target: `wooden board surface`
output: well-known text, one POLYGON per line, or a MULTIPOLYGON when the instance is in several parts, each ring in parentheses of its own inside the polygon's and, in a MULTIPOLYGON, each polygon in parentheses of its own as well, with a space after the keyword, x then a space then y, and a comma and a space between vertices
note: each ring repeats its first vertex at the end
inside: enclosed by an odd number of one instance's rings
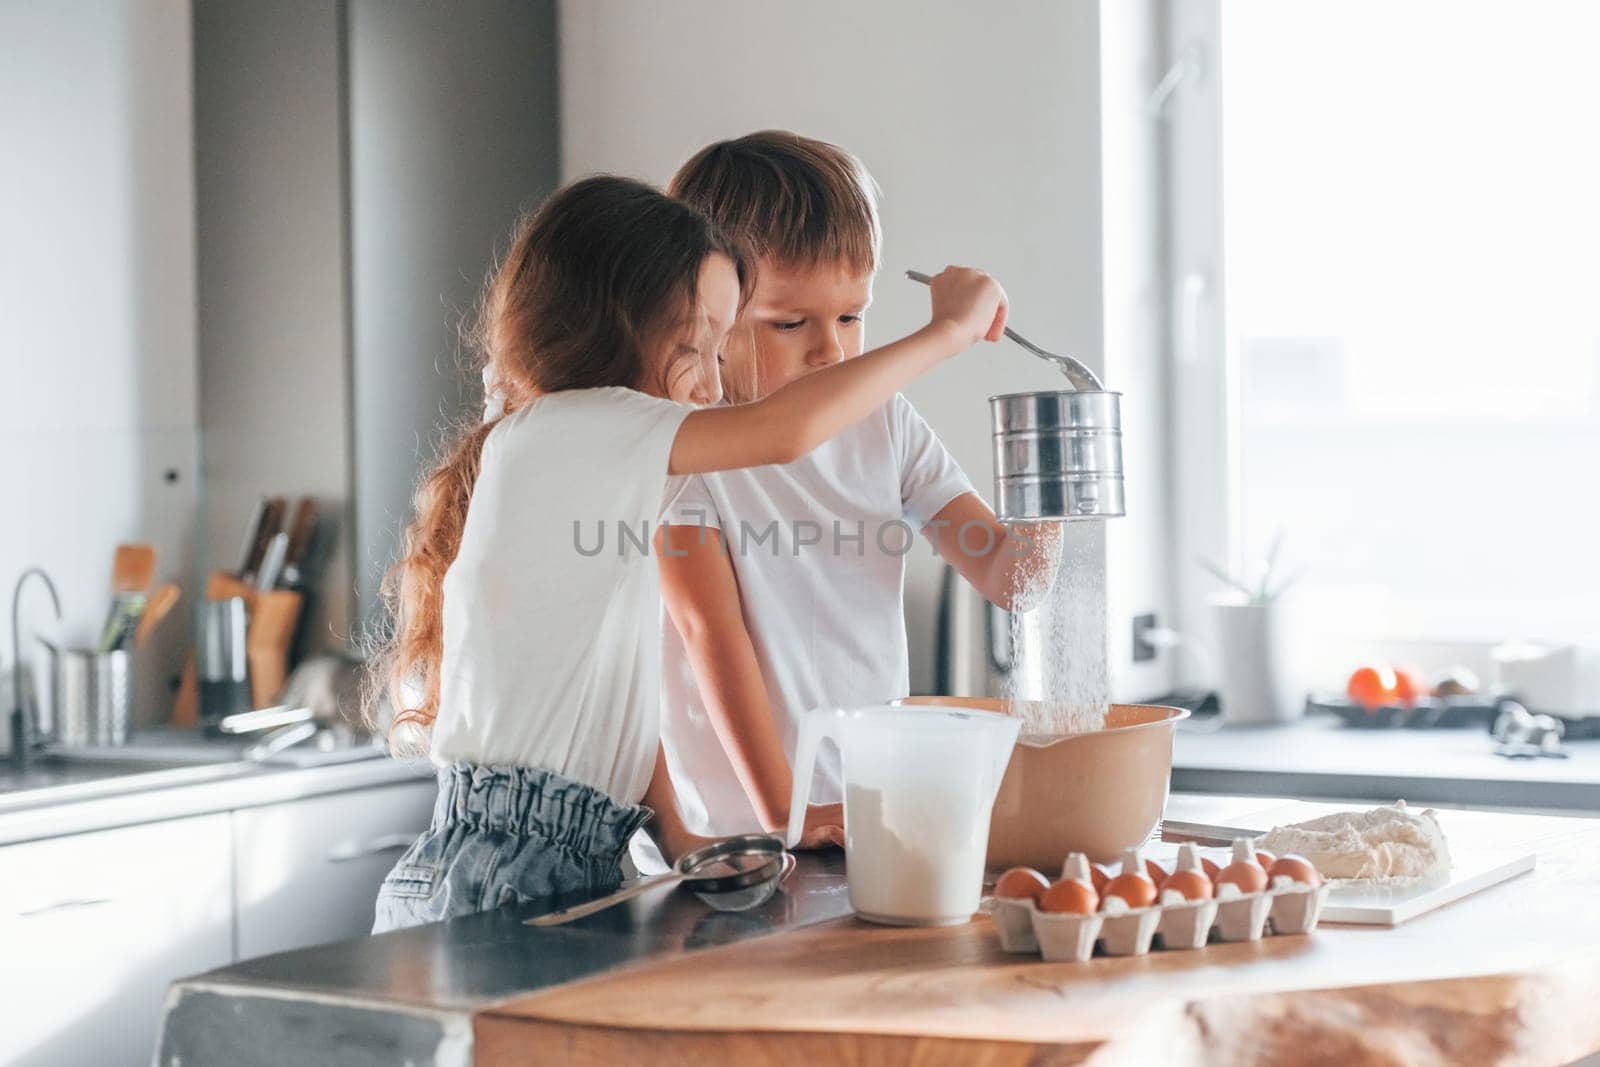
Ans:
MULTIPOLYGON (((1448 811, 1443 824, 1453 843, 1484 848, 1526 848, 1540 854, 1537 870, 1392 929, 1324 926, 1312 935, 1076 964, 1052 964, 999 952, 986 918, 953 929, 888 929, 848 919, 602 977, 500 1005, 478 1017, 479 1063, 529 1063, 532 1049, 570 1062, 693 1061, 715 1055, 792 1062, 1051 1062, 1408 1063, 1564 1063, 1600 1049, 1600 1015, 1592 1000, 1600 982, 1600 821, 1448 811)), ((1249 813, 1242 825, 1262 827, 1321 814, 1327 805, 1292 804, 1249 813)), ((1185 818, 1240 822, 1239 802, 1219 801, 1215 811, 1185 812, 1185 818)))

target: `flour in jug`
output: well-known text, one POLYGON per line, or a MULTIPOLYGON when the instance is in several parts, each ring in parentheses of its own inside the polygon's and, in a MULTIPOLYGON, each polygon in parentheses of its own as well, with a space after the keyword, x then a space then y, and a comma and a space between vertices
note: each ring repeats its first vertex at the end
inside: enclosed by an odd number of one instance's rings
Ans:
POLYGON ((857 912, 876 921, 905 925, 933 925, 964 922, 977 910, 981 898, 990 811, 965 792, 935 782, 925 789, 913 789, 899 783, 891 797, 881 790, 851 783, 846 788, 847 873, 852 903, 857 912))

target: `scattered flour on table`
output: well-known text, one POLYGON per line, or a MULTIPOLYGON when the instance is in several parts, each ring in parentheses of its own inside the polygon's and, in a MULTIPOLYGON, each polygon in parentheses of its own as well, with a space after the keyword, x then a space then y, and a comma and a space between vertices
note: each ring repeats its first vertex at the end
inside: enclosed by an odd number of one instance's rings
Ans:
POLYGON ((1009 700, 1038 702, 1025 717, 1022 732, 1024 739, 1042 739, 1103 729, 1108 705, 1106 590, 1099 524, 1064 523, 1059 564, 1053 573, 1046 571, 1019 581, 1013 603, 1028 609, 1011 613, 1012 668, 1005 693, 1009 700))
POLYGON ((1447 842, 1432 809, 1414 812, 1401 801, 1394 805, 1378 807, 1364 812, 1340 812, 1299 823, 1275 828, 1258 841, 1259 846, 1277 854, 1296 853, 1305 857, 1325 878, 1397 881, 1422 879, 1447 871, 1451 865, 1447 842))

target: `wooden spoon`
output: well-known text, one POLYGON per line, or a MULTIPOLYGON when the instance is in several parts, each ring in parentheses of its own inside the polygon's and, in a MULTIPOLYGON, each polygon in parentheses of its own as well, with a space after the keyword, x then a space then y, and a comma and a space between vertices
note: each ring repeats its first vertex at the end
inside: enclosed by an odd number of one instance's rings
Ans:
POLYGON ((112 594, 141 593, 150 588, 154 578, 156 563, 156 551, 150 544, 124 544, 118 546, 115 553, 112 581, 112 594))
POLYGON ((177 585, 169 582, 158 587, 150 596, 134 635, 134 647, 141 647, 150 635, 180 599, 180 591, 177 585))

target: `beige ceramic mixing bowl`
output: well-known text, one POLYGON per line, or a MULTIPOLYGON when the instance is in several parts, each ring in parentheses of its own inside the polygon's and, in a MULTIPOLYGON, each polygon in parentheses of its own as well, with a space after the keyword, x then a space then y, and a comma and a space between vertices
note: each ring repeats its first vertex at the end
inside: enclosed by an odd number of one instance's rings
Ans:
MULTIPOLYGON (((1183 709, 1146 705, 1111 705, 1104 730, 1062 737, 1043 746, 1019 741, 1003 778, 992 814, 987 863, 991 871, 1021 865, 1034 867, 1054 877, 1068 852, 1081 851, 1097 862, 1107 862, 1146 840, 1160 821, 1167 797, 1176 724, 1190 713, 1183 709)), ((972 708, 1010 714, 1013 703, 996 698, 912 697, 901 703, 972 708)))

